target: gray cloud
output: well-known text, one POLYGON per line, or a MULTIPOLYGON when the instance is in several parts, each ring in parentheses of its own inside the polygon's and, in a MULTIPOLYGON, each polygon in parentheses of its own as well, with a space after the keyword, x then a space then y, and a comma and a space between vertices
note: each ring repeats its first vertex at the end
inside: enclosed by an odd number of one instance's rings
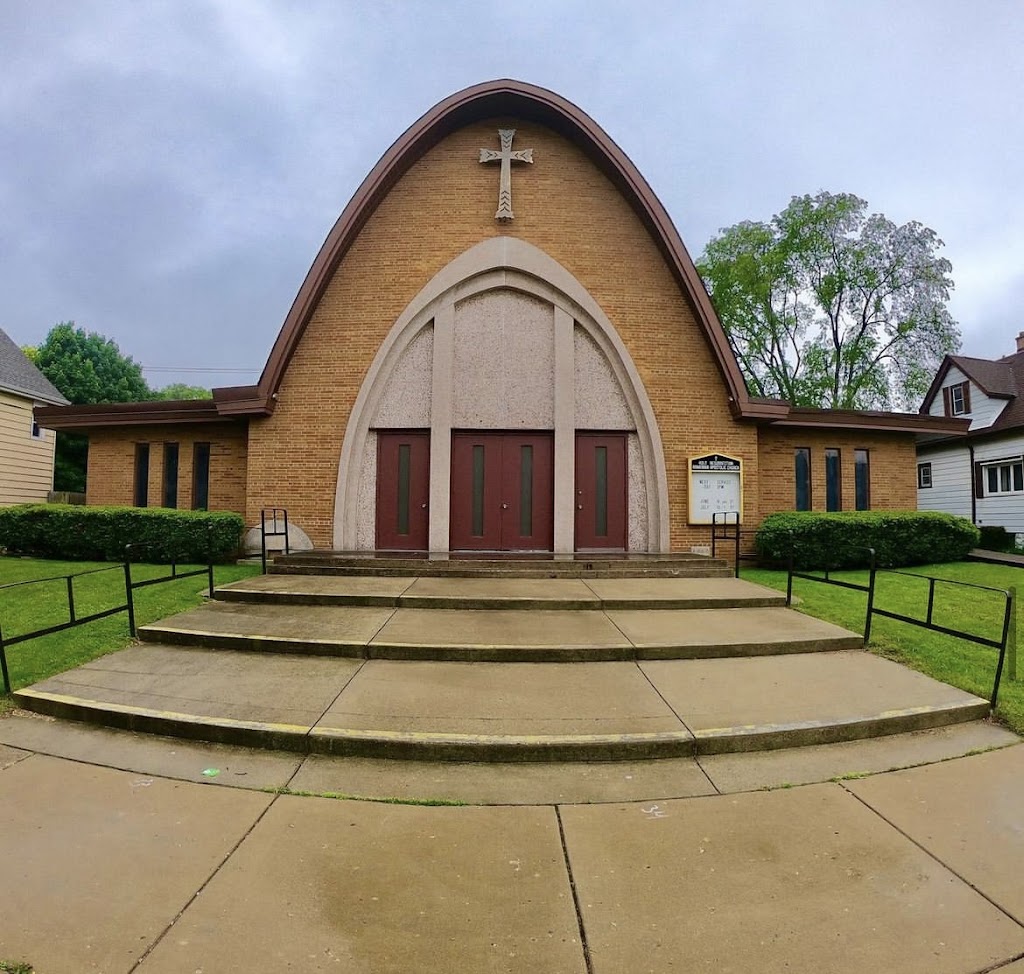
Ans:
POLYGON ((145 366, 253 368, 253 374, 151 373, 150 380, 235 384, 255 379, 316 250, 355 188, 389 144, 418 116, 452 91, 492 77, 515 77, 551 88, 589 112, 632 158, 663 200, 694 257, 717 229, 743 219, 766 219, 796 194, 826 189, 856 193, 896 221, 920 220, 944 238, 957 286, 953 306, 968 354, 992 356, 1012 350, 1024 288, 1024 197, 1017 191, 1024 139, 1018 95, 1024 88, 1023 32, 1015 2, 908 2, 621 3, 314 2, 297 5, 278 0, 174 0, 120 5, 98 0, 10 0, 0 7, 0 255, 0 324, 20 343, 38 342, 56 321, 68 319, 109 336, 145 366))

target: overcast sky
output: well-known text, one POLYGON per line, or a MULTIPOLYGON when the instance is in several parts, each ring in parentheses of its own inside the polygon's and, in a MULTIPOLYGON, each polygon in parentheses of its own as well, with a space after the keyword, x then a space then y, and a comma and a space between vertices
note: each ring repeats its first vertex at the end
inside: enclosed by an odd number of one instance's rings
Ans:
POLYGON ((297 290, 328 231, 365 175, 408 125, 448 94, 480 81, 510 77, 552 89, 589 113, 627 153, 660 197, 695 259, 714 232, 744 219, 768 219, 797 194, 851 191, 897 222, 918 220, 939 233, 957 285, 950 309, 962 328, 963 353, 991 358, 1011 352, 1024 323, 1024 5, 1018 0, 878 0, 646 2, 619 0, 407 0, 1 0, 0 13, 0 325, 20 344, 37 344, 58 320, 109 336, 141 365, 154 388, 176 380, 207 386, 255 383, 297 290))

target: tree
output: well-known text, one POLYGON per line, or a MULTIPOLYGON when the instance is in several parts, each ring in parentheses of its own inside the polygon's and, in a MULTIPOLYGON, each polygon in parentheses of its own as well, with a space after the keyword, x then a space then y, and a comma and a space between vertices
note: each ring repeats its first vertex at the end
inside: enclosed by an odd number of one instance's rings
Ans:
POLYGON ((798 405, 838 408, 917 408, 943 356, 958 349, 961 335, 946 306, 952 286, 950 263, 936 254, 943 244, 934 231, 914 221, 899 227, 881 214, 867 214, 867 202, 853 195, 822 193, 797 197, 768 223, 746 221, 724 230, 709 242, 697 264, 753 395, 781 398, 798 405))
MULTIPOLYGON (((75 327, 73 321, 55 325, 38 348, 34 360, 37 367, 72 404, 85 404, 144 401, 153 397, 142 375, 141 367, 128 356, 124 356, 114 342, 95 332, 89 333, 75 327)), ((54 485, 55 490, 85 491, 87 455, 87 440, 85 436, 57 431, 54 485)))
POLYGON ((153 392, 153 397, 162 400, 207 400, 212 399, 212 391, 207 388, 179 383, 173 383, 153 392))

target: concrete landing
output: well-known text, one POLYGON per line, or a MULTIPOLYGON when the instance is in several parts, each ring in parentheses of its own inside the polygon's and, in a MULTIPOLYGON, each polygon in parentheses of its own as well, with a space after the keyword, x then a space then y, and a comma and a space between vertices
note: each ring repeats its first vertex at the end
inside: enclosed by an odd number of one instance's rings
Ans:
POLYGON ((227 601, 313 605, 357 605, 414 608, 513 609, 566 610, 708 608, 779 606, 786 602, 778 591, 733 577, 605 578, 557 578, 543 579, 488 577, 391 578, 337 577, 310 575, 262 575, 217 588, 214 597, 227 601))
POLYGON ((527 611, 520 609, 380 608, 350 605, 295 605, 216 601, 140 629, 142 640, 220 648, 386 659, 524 662, 600 661, 738 656, 824 651, 860 647, 861 637, 841 628, 785 608, 618 610, 581 612, 566 610, 527 611))
POLYGON ((153 645, 128 648, 14 694, 21 706, 49 714, 191 738, 295 750, 386 757, 463 760, 617 760, 729 752, 833 742, 940 726, 986 716, 987 702, 861 650, 736 659, 555 664, 510 667, 502 664, 307 658, 153 645))

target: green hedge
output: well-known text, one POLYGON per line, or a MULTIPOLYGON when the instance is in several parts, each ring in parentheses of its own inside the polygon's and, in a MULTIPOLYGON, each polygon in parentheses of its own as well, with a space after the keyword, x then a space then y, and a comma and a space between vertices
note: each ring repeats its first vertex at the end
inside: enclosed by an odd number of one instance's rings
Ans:
POLYGON ((891 567, 962 560, 979 542, 980 531, 966 519, 945 513, 925 511, 865 511, 828 513, 810 512, 789 512, 770 515, 763 521, 755 536, 755 544, 762 562, 783 566, 793 550, 795 566, 802 569, 865 567, 868 554, 856 548, 874 547, 879 567, 891 567))
POLYGON ((244 524, 242 516, 236 513, 126 507, 87 507, 75 505, 31 504, 0 509, 0 546, 12 553, 72 560, 122 560, 128 543, 138 547, 133 551, 132 560, 165 563, 172 561, 206 563, 208 549, 216 561, 224 561, 237 555, 244 524))
POLYGON ((1004 526, 986 525, 980 527, 980 538, 979 547, 986 550, 1000 552, 1006 552, 1013 551, 1015 547, 1015 537, 1007 531, 1004 526))

